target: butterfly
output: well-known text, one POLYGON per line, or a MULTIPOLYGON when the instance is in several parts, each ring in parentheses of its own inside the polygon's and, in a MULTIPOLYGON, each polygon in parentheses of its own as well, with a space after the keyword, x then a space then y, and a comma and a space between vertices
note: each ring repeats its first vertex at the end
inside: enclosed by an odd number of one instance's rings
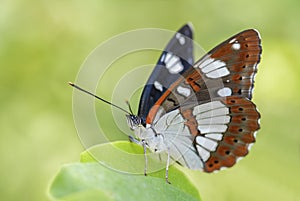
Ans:
POLYGON ((256 132, 260 127, 259 123, 260 115, 251 99, 255 76, 262 52, 261 41, 258 31, 251 29, 243 31, 231 37, 214 48, 200 59, 194 63, 193 58, 193 45, 192 41, 193 33, 191 26, 186 23, 173 37, 161 55, 143 90, 137 115, 127 115, 128 124, 138 138, 131 140, 154 152, 167 152, 168 156, 166 171, 166 178, 168 182, 168 169, 170 157, 182 165, 191 169, 198 169, 210 173, 224 168, 233 166, 239 159, 247 155, 251 146, 255 142, 256 132))
POLYGON ((146 152, 147 148, 156 153, 167 152, 166 171, 166 180, 168 183, 168 169, 171 159, 188 168, 200 170, 210 173, 225 168, 233 166, 238 160, 247 155, 251 146, 255 141, 256 133, 260 127, 259 122, 260 116, 255 104, 251 101, 255 75, 257 71, 257 66, 260 61, 262 49, 260 36, 257 30, 251 29, 240 32, 221 43, 195 62, 193 56, 193 31, 190 24, 186 24, 176 32, 162 53, 142 92, 137 115, 133 114, 131 108, 129 112, 87 91, 72 83, 70 85, 122 110, 127 113, 127 122, 129 126, 135 133, 135 137, 130 137, 130 141, 140 144, 144 149, 145 161, 145 176, 147 171, 147 161, 146 152))

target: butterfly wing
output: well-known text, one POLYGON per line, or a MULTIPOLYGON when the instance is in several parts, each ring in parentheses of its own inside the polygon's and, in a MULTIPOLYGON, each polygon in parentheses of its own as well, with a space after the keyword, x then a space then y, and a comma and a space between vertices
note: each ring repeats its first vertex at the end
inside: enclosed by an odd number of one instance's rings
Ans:
POLYGON ((165 142, 170 149, 170 153, 173 158, 181 164, 191 169, 201 169, 207 172, 212 172, 223 167, 230 167, 234 165, 239 158, 247 155, 251 146, 255 141, 255 133, 259 128, 258 120, 260 116, 256 109, 256 106, 249 100, 245 98, 236 96, 230 96, 223 99, 211 101, 186 110, 176 109, 162 116, 153 126, 156 132, 164 136, 165 142))
POLYGON ((151 109, 147 118, 146 123, 154 126, 157 131, 163 134, 170 144, 171 155, 184 165, 193 169, 202 169, 207 172, 218 170, 223 167, 230 167, 235 164, 238 158, 246 155, 248 152, 249 145, 255 141, 255 133, 259 128, 259 120, 260 116, 255 106, 251 101, 254 78, 260 58, 261 53, 260 36, 256 30, 251 29, 242 32, 230 38, 213 49, 209 52, 184 73, 181 77, 172 84, 166 92, 162 95, 151 109))
POLYGON ((193 35, 191 25, 187 24, 180 28, 170 41, 165 49, 161 55, 158 61, 143 90, 140 100, 138 115, 141 119, 143 124, 145 124, 145 121, 150 109, 155 103, 170 86, 176 80, 180 77, 180 74, 184 73, 193 63, 193 45, 192 41, 193 35))
POLYGON ((163 114, 171 111, 180 107, 184 109, 186 104, 189 107, 194 106, 208 102, 212 100, 229 96, 236 96, 246 98, 250 100, 252 97, 252 92, 254 84, 254 78, 257 71, 257 66, 260 61, 260 57, 262 49, 259 33, 253 29, 249 29, 235 35, 222 43, 213 49, 195 63, 193 67, 188 68, 160 97, 150 110, 146 122, 147 124, 151 124, 163 114))

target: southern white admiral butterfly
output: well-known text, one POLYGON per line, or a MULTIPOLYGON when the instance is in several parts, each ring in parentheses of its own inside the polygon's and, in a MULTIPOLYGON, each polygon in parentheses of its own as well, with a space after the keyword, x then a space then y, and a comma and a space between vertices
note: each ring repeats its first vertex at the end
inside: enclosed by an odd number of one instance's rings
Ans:
MULTIPOLYGON (((168 168, 171 157, 180 164, 191 169, 198 169, 207 172, 213 172, 224 168, 233 166, 240 158, 247 155, 251 146, 255 141, 255 133, 260 127, 259 123, 260 115, 251 99, 255 76, 262 49, 259 33, 253 29, 243 31, 233 36, 211 50, 194 64, 193 57, 192 28, 186 23, 173 37, 160 57, 142 92, 139 106, 138 115, 133 115, 131 111, 127 116, 128 125, 135 132, 136 138, 130 137, 130 140, 143 146, 145 151, 147 147, 154 152, 167 152, 168 156, 166 171, 166 179, 168 183, 168 168)), ((86 92, 75 84, 69 83, 74 87, 86 92)), ((107 103, 112 104, 107 101, 92 94, 97 98, 107 103)), ((145 174, 147 164, 146 159, 145 174)))

